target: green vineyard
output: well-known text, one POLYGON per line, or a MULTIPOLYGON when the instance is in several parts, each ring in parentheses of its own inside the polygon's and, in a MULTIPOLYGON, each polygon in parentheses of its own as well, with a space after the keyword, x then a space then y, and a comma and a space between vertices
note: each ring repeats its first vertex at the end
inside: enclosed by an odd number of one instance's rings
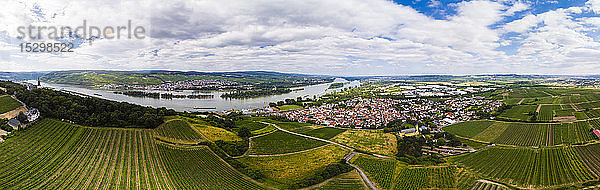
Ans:
POLYGON ((588 122, 584 121, 571 123, 553 124, 537 124, 523 123, 505 122, 477 121, 469 121, 445 127, 444 130, 459 136, 497 144, 523 146, 554 146, 564 144, 578 144, 598 140, 592 132, 592 129, 588 122))
POLYGON ((2 95, 4 96, 0 96, 0 114, 16 109, 21 106, 23 105, 10 96, 6 95, 2 95))
POLYGON ((172 139, 183 140, 196 141, 200 141, 204 139, 202 136, 192 129, 190 125, 185 121, 183 120, 175 119, 164 123, 155 129, 154 130, 155 134, 159 136, 168 138, 172 139))
POLYGON ((264 155, 277 154, 290 153, 309 149, 321 146, 328 144, 327 143, 320 141, 302 137, 281 131, 275 131, 275 132, 262 136, 252 139, 252 147, 250 150, 250 154, 264 155))
POLYGON ((3 153, 0 157, 0 189, 30 189, 34 188, 43 189, 185 189, 183 185, 194 185, 200 188, 209 188, 219 184, 224 185, 220 189, 238 189, 245 187, 259 188, 261 187, 249 181, 226 164, 206 148, 190 149, 184 149, 172 148, 168 145, 157 144, 153 139, 151 129, 108 129, 83 127, 52 120, 46 119, 37 122, 15 136, 0 144, 0 149, 3 153), (183 171, 184 167, 186 172, 185 176, 177 171, 183 171))
POLYGON ((355 170, 353 171, 339 175, 339 176, 332 179, 328 181, 316 188, 314 189, 325 190, 365 190, 367 189, 363 183, 359 174, 355 170))
POLYGON ((173 179, 178 179, 173 181, 174 189, 229 189, 233 190, 240 189, 264 189, 264 188, 249 181, 249 179, 236 171, 222 161, 209 149, 205 147, 199 148, 178 148, 165 145, 158 145, 159 151, 162 157, 167 159, 170 161, 165 163, 166 171, 170 174, 173 179))
POLYGON ((578 158, 582 156, 570 147, 546 148, 537 149, 523 148, 512 148, 490 147, 485 150, 452 158, 451 160, 459 164, 485 176, 492 179, 522 187, 549 187, 563 184, 583 182, 597 178, 597 176, 586 167, 586 165, 578 158))
POLYGON ((351 162, 360 168, 382 189, 414 190, 421 189, 452 189, 460 187, 470 188, 475 181, 476 177, 467 171, 459 170, 453 166, 419 167, 410 167, 403 163, 392 159, 382 159, 364 155, 359 155, 351 162))

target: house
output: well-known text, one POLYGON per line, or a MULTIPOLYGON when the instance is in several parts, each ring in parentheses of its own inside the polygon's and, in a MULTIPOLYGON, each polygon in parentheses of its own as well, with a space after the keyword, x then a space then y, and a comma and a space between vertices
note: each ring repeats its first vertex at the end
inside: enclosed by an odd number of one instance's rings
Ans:
POLYGON ((417 128, 408 128, 410 129, 405 129, 400 131, 399 134, 400 137, 404 137, 413 136, 419 135, 419 130, 418 132, 417 128))
POLYGON ((35 108, 30 108, 32 109, 28 109, 30 110, 24 113, 26 115, 29 122, 32 122, 38 119, 40 115, 40 114, 39 110, 35 108))
POLYGON ((593 132, 596 136, 600 138, 600 130, 593 130, 593 132))
POLYGON ((17 119, 13 118, 8 121, 8 125, 15 129, 18 129, 18 127, 20 124, 20 123, 17 119))

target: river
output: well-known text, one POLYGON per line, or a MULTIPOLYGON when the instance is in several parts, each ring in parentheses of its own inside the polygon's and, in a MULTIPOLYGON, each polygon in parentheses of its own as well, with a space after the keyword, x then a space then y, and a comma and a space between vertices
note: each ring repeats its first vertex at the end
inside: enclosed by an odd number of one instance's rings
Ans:
MULTIPOLYGON (((328 83, 299 87, 295 89, 300 89, 289 93, 278 95, 245 99, 223 99, 220 95, 227 92, 221 91, 201 92, 188 90, 180 92, 172 91, 154 91, 146 90, 146 92, 154 92, 178 94, 182 95, 199 94, 211 94, 215 98, 205 99, 159 99, 140 97, 133 97, 120 94, 115 94, 113 90, 105 90, 88 88, 83 86, 60 84, 41 83, 41 87, 49 87, 58 90, 65 90, 79 93, 91 96, 115 101, 132 103, 145 106, 149 106, 157 108, 164 107, 180 111, 222 111, 261 108, 267 106, 269 102, 275 102, 287 99, 300 97, 307 98, 319 97, 327 93, 339 91, 344 88, 360 86, 360 81, 352 81, 342 87, 334 89, 327 89, 332 83, 328 83), (195 108, 206 108, 204 109, 193 109, 195 108)), ((349 82, 346 80, 338 77, 333 83, 338 82, 349 82)), ((38 81, 26 81, 34 84, 38 81)))

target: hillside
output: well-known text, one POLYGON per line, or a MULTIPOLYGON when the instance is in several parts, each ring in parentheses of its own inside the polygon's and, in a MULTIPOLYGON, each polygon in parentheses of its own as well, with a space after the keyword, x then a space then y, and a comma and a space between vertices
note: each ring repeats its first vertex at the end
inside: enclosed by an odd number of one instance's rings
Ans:
POLYGON ((107 129, 91 128, 69 124, 49 119, 44 119, 31 126, 26 130, 0 144, 0 150, 4 153, 0 157, 0 189, 7 189, 12 188, 19 189, 38 188, 61 189, 98 189, 102 188, 113 189, 185 189, 189 188, 230 189, 261 189, 262 187, 252 182, 246 177, 229 166, 218 157, 206 146, 180 147, 153 141, 151 129, 107 129))

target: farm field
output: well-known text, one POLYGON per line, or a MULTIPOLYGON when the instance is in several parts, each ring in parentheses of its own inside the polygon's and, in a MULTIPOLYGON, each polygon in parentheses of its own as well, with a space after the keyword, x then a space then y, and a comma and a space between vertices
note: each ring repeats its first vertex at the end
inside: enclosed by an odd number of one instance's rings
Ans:
POLYGON ((389 189, 392 187, 394 180, 394 173, 397 167, 403 167, 407 164, 391 159, 379 159, 372 156, 365 155, 361 154, 357 154, 351 161, 355 165, 360 168, 366 173, 367 173, 369 177, 373 182, 377 184, 377 186, 383 189, 389 189))
POLYGON ((245 127, 249 129, 250 131, 254 131, 262 129, 268 126, 269 125, 265 124, 249 120, 245 120, 245 119, 243 120, 239 120, 235 121, 235 125, 239 127, 245 127))
POLYGON ((229 189, 233 190, 240 189, 266 189, 256 184, 250 182, 248 178, 232 168, 222 161, 211 150, 206 147, 196 148, 181 148, 164 145, 158 145, 159 150, 161 157, 170 160, 164 163, 166 170, 173 179, 173 183, 174 189, 229 189))
POLYGON ((332 145, 328 145, 319 148, 304 152, 280 156, 247 156, 237 159, 241 162, 247 165, 251 168, 262 172, 267 178, 283 184, 291 184, 297 181, 313 176, 318 171, 322 170, 328 165, 337 162, 350 152, 349 151, 338 146, 332 145))
POLYGON ((29 189, 33 188, 48 189, 182 189, 183 184, 203 188, 209 188, 219 184, 219 189, 238 189, 242 188, 260 189, 261 187, 249 181, 226 164, 206 148, 181 149, 155 142, 152 138, 152 130, 145 129, 88 128, 48 119, 44 119, 33 124, 23 131, 18 131, 19 135, 10 138, 0 144, 0 149, 3 153, 0 157, 0 189, 29 189), (180 171, 190 171, 183 174, 180 171))
POLYGON ((304 132, 302 132, 302 134, 323 139, 330 139, 341 133, 345 132, 347 130, 343 129, 336 128, 330 127, 323 127, 321 128, 315 129, 304 132))
POLYGON ((537 188, 554 186, 563 184, 583 182, 589 180, 598 178, 577 158, 575 151, 569 147, 547 148, 536 149, 524 148, 511 148, 491 147, 475 153, 453 157, 450 159, 462 166, 466 167, 489 178, 521 187, 533 187, 537 188))
POLYGON ((454 134, 460 136, 469 138, 473 138, 474 137, 478 134, 485 130, 491 125, 497 122, 495 121, 467 121, 465 122, 457 123, 443 128, 443 130, 454 134))
POLYGON ((534 88, 526 87, 524 88, 517 88, 509 89, 509 93, 508 98, 533 98, 540 97, 549 96, 548 94, 544 93, 544 92, 543 88, 534 88))
POLYGON ((186 121, 178 119, 174 119, 160 125, 160 126, 153 130, 156 135, 170 140, 183 141, 197 142, 204 141, 204 138, 193 129, 186 121))
POLYGON ((423 167, 403 168, 395 178, 394 186, 393 189, 446 189, 455 188, 456 183, 455 176, 456 168, 452 166, 443 166, 439 167, 423 167))
POLYGON ((577 154, 577 158, 581 160, 592 172, 598 176, 600 176, 600 156, 599 158, 598 153, 600 150, 600 144, 590 144, 592 145, 582 146, 574 146, 573 148, 577 154))
POLYGON ((457 168, 453 166, 416 167, 411 167, 402 162, 392 159, 383 159, 361 154, 352 159, 352 163, 360 168, 382 189, 450 189, 457 188, 458 186, 470 188, 475 181, 475 177, 467 171, 460 170, 460 173, 457 168), (463 180, 458 182, 457 179, 463 180))
POLYGON ((263 155, 280 154, 296 152, 313 148, 325 145, 328 143, 312 139, 302 137, 285 132, 281 131, 275 131, 275 132, 262 136, 251 139, 252 147, 249 151, 249 154, 258 155, 263 155))
POLYGON ((22 106, 23 105, 10 96, 6 95, 0 95, 0 114, 8 112, 18 108, 22 106))
MULTIPOLYGON (((554 110, 561 110, 561 106, 559 105, 541 105, 538 118, 539 121, 553 121, 554 114, 554 110)), ((567 115, 569 115, 568 113, 567 115)))
POLYGON ((292 110, 295 109, 300 109, 304 107, 297 105, 282 105, 284 106, 279 106, 279 109, 282 111, 292 110))
POLYGON ((532 116, 535 115, 535 112, 537 108, 537 105, 517 105, 501 113, 498 117, 505 118, 510 120, 529 121, 532 116))
POLYGON ((269 125, 261 129, 251 131, 252 136, 255 136, 268 133, 273 131, 277 130, 277 128, 271 125, 269 125))
POLYGON ((330 139, 333 141, 356 149, 377 154, 384 155, 388 155, 392 156, 397 152, 396 141, 396 136, 392 134, 388 133, 384 133, 380 131, 354 130, 348 130, 330 139))
POLYGON ((458 168, 457 166, 456 171, 455 177, 456 183, 456 188, 459 189, 471 189, 474 185, 476 182, 478 178, 476 175, 467 169, 463 168, 458 168))
POLYGON ((494 183, 487 182, 483 181, 477 181, 473 187, 471 188, 474 190, 508 190, 511 188, 506 187, 506 186, 494 183))
POLYGON ((207 138, 212 141, 216 141, 220 140, 227 141, 242 141, 242 139, 234 133, 225 129, 206 125, 195 125, 194 127, 197 131, 201 133, 207 138))
POLYGON ((502 122, 497 122, 488 126, 483 124, 479 125, 480 121, 460 123, 443 128, 446 131, 452 133, 461 137, 465 137, 491 143, 521 146, 552 146, 564 144, 575 144, 594 141, 597 139, 592 132, 588 122, 582 122, 555 124, 538 124, 524 123, 502 122), (482 130, 483 126, 488 127, 482 130), (472 135, 479 131, 477 135, 472 135))
POLYGON ((367 190, 367 188, 363 182, 361 178, 359 173, 355 170, 352 171, 344 174, 342 174, 336 177, 321 184, 316 185, 316 187, 312 187, 309 189, 320 190, 367 190))

